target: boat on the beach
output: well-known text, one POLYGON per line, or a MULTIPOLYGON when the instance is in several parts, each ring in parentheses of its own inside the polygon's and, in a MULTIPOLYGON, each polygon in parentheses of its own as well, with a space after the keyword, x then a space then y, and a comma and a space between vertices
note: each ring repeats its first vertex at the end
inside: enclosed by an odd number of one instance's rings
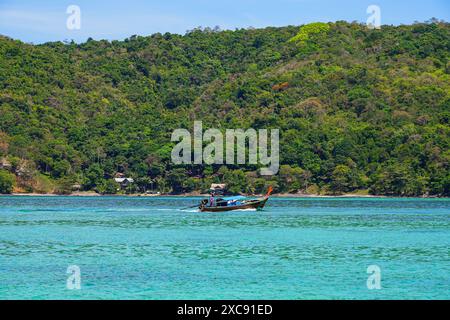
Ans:
POLYGON ((246 197, 242 196, 222 197, 215 199, 213 205, 206 199, 202 200, 198 209, 202 212, 220 212, 237 210, 254 209, 259 210, 263 209, 265 205, 268 200, 273 189, 270 186, 265 196, 258 198, 254 199, 250 199, 246 197))

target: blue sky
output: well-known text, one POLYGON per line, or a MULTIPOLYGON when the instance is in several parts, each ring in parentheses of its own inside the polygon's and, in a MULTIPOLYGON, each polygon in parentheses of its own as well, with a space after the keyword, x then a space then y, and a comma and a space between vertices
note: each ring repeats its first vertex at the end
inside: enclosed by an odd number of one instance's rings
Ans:
POLYGON ((168 32, 184 34, 186 30, 199 26, 219 26, 223 29, 232 29, 251 26, 256 27, 298 25, 315 21, 333 21, 340 20, 365 22, 368 17, 366 10, 369 5, 378 5, 381 9, 381 24, 407 24, 416 21, 425 21, 432 17, 450 21, 450 0, 444 0, 327 0, 224 0, 220 1, 208 0, 166 0, 162 1, 144 0, 107 1, 103 0, 39 0, 24 0, 18 1, 0 0, 0 34, 24 41, 36 43, 72 39, 78 42, 84 41, 89 37, 96 39, 120 40, 134 34, 147 35, 157 32, 168 32), (66 23, 68 16, 66 10, 69 5, 78 5, 81 10, 81 30, 67 30, 66 23))

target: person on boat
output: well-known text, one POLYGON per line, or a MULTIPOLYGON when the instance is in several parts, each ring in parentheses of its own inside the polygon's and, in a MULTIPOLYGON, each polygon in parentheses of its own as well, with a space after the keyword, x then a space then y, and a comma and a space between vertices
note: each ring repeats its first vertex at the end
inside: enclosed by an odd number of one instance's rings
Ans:
POLYGON ((214 199, 215 193, 213 192, 211 192, 210 201, 210 207, 216 206, 215 205, 215 197, 214 199))

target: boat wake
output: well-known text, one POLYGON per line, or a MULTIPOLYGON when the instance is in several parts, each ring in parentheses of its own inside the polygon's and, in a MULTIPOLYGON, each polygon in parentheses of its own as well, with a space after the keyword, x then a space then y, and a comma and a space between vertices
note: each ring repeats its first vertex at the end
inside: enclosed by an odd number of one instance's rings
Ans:
MULTIPOLYGON (((254 208, 248 208, 246 209, 239 209, 225 212, 227 213, 225 214, 230 214, 234 212, 254 212, 258 210, 254 208)), ((198 213, 202 212, 198 209, 178 209, 178 211, 185 212, 194 213, 198 213)), ((211 214, 212 214, 212 212, 206 212, 204 213, 211 214)), ((226 213, 224 212, 213 212, 216 213, 226 213)))

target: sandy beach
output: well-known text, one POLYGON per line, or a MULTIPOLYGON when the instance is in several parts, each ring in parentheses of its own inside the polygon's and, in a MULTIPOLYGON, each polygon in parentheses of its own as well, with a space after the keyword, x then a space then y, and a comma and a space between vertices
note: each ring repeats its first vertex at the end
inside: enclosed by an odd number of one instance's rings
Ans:
MULTIPOLYGON (((209 197, 209 194, 203 194, 194 192, 190 193, 174 194, 114 194, 104 195, 94 192, 76 192, 64 195, 60 194, 46 193, 47 194, 35 193, 20 193, 4 194, 0 194, 0 196, 31 196, 36 197, 41 196, 50 197, 48 196, 55 197, 65 196, 74 197, 117 197, 121 196, 130 197, 209 197)), ((286 193, 278 193, 271 196, 273 198, 439 198, 434 196, 426 196, 426 195, 414 197, 404 197, 381 195, 370 195, 350 193, 346 194, 338 195, 326 195, 310 194, 298 193, 294 194, 286 193)), ((252 195, 243 195, 250 197, 259 197, 264 195, 256 194, 257 195, 250 194, 252 195)))

